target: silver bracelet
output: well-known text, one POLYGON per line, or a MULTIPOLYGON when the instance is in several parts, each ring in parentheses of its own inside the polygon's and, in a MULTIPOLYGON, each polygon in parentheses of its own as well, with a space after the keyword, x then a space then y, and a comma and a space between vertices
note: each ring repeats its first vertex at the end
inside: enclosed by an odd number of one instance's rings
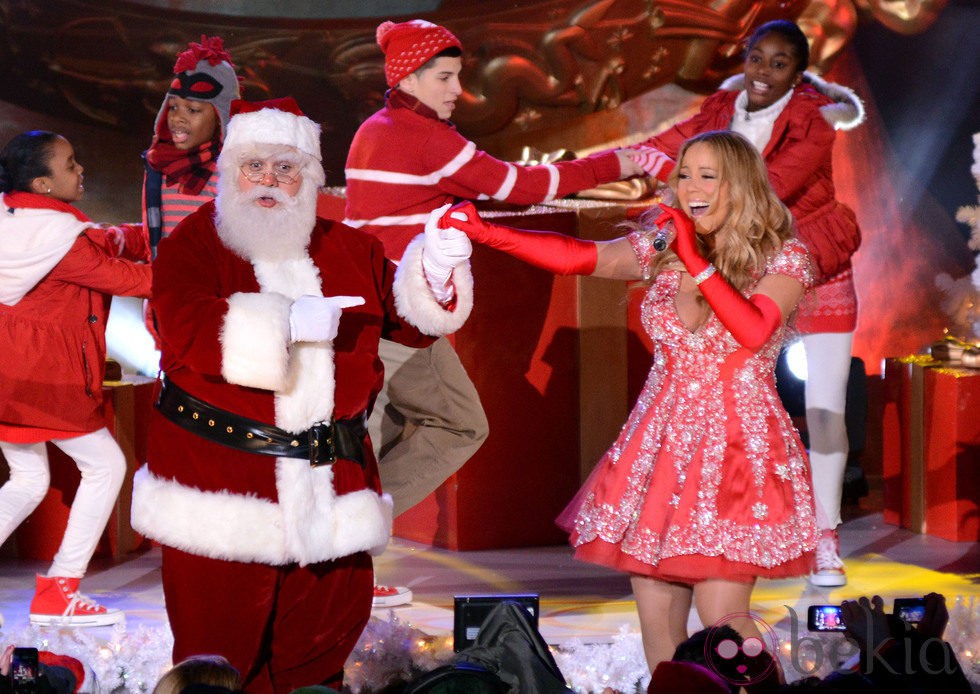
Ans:
POLYGON ((694 275, 693 279, 696 285, 700 285, 709 278, 717 271, 714 265, 709 264, 707 267, 695 276, 694 275))

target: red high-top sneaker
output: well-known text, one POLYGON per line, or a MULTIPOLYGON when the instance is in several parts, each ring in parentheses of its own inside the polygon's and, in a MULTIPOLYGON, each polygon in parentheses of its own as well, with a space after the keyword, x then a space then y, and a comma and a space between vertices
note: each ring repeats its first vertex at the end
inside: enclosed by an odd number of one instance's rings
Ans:
POLYGON ((810 584, 820 587, 840 587, 846 585, 847 581, 845 568, 840 556, 838 535, 836 530, 824 530, 819 540, 815 555, 816 565, 809 578, 810 584))
POLYGON ((124 613, 117 609, 103 607, 90 598, 78 592, 80 578, 58 577, 48 577, 36 575, 36 593, 31 603, 29 619, 34 624, 83 627, 111 625, 124 619, 124 613))
POLYGON ((396 606, 406 604, 411 602, 413 598, 412 591, 406 587, 402 586, 391 586, 375 584, 374 588, 372 608, 383 608, 396 606))

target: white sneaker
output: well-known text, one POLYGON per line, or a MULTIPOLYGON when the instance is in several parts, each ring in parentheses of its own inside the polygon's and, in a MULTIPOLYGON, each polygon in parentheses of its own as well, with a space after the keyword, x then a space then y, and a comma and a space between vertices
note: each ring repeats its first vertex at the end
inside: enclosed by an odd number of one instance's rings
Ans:
POLYGON ((844 565, 840 557, 838 536, 836 530, 824 530, 819 540, 815 553, 816 565, 808 580, 812 585, 820 587, 838 587, 846 585, 847 579, 844 565))
POLYGON ((409 603, 412 601, 413 596, 412 592, 409 588, 402 586, 389 586, 376 584, 374 588, 372 608, 381 608, 392 607, 409 603))

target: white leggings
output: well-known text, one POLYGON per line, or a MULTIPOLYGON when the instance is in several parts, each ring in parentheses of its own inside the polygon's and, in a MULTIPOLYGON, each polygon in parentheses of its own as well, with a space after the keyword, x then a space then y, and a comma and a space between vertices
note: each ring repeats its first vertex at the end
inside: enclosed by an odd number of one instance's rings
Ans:
MULTIPOLYGON (((95 432, 68 439, 55 440, 51 442, 73 459, 81 474, 81 479, 71 507, 65 533, 47 576, 83 577, 105 527, 126 473, 126 459, 116 441, 105 427, 95 432)), ((20 444, 0 441, 0 449, 10 469, 10 478, 0 489, 0 544, 6 541, 18 526, 44 499, 50 483, 50 473, 47 452, 44 443, 20 444)))
POLYGON ((842 522, 840 512, 844 474, 849 450, 845 418, 847 383, 850 370, 853 333, 816 333, 803 335, 802 339, 806 354, 808 376, 805 387, 806 418, 812 478, 815 500, 818 526, 823 529, 833 529, 842 522))

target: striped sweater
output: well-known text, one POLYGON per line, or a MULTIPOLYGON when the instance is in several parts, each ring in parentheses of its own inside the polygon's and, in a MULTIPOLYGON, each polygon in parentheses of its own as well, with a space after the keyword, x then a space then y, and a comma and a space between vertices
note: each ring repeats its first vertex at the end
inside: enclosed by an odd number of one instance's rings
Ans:
POLYGON ((347 184, 346 206, 344 223, 379 237, 389 258, 398 261, 412 238, 422 231, 429 213, 441 206, 461 199, 480 200, 490 199, 524 205, 544 202, 621 178, 616 153, 609 151, 577 160, 537 166, 523 166, 499 160, 476 148, 475 144, 465 139, 448 121, 440 120, 433 111, 410 96, 395 89, 390 91, 385 106, 362 124, 352 142, 345 169, 347 184))
MULTIPOLYGON (((215 198, 217 193, 217 172, 215 172, 198 195, 192 195, 181 193, 179 189, 179 182, 169 186, 164 180, 161 187, 161 237, 165 238, 171 234, 178 223, 195 211, 203 204, 215 198)), ((144 225, 148 227, 147 211, 145 202, 146 195, 144 191, 143 201, 144 225)), ((144 187, 146 182, 144 177, 144 187)))
POLYGON ((191 195, 180 193, 178 184, 171 186, 164 183, 161 190, 163 234, 164 237, 168 236, 174 229, 178 223, 195 211, 204 203, 216 197, 217 191, 217 173, 213 173, 204 188, 198 195, 191 195))

